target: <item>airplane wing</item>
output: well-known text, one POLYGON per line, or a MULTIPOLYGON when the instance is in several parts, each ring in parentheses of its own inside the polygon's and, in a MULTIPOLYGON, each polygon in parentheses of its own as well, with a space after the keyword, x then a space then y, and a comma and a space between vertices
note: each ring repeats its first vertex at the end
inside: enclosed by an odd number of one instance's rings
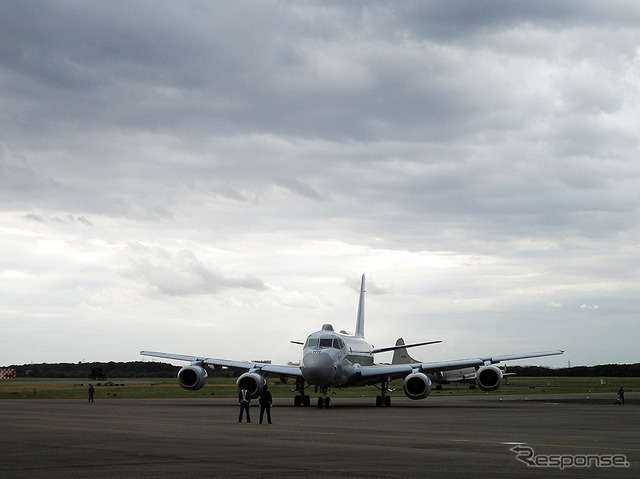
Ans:
POLYGON ((497 356, 482 358, 476 358, 438 362, 419 363, 388 365, 383 365, 365 366, 360 368, 360 376, 365 381, 371 379, 383 377, 398 378, 415 371, 427 374, 442 371, 460 369, 468 367, 477 367, 490 364, 494 364, 506 361, 564 354, 562 350, 550 351, 532 353, 497 356))
POLYGON ((226 367, 247 370, 257 369, 264 373, 270 373, 276 375, 297 378, 302 378, 302 374, 299 366, 275 365, 267 363, 243 361, 239 361, 211 358, 200 356, 181 355, 168 353, 149 351, 141 351, 140 354, 146 356, 156 357, 173 360, 186 361, 193 363, 201 363, 216 367, 226 367))

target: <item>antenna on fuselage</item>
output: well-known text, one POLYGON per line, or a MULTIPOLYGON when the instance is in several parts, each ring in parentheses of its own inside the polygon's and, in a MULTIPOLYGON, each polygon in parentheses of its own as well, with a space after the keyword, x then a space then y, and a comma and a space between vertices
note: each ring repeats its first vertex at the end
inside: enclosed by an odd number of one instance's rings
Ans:
POLYGON ((365 276, 363 273, 361 283, 359 302, 356 325, 354 336, 359 337, 364 337, 364 319, 365 311, 364 304, 365 282, 365 276))

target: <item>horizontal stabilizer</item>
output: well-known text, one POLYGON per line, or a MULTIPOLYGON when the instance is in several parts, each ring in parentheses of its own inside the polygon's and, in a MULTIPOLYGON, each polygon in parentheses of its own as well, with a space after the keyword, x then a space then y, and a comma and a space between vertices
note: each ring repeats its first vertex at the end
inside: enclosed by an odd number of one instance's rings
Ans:
POLYGON ((437 340, 435 341, 431 341, 427 342, 417 343, 407 345, 403 344, 389 347, 375 349, 371 352, 376 353, 398 350, 425 345, 440 343, 443 341, 437 340))

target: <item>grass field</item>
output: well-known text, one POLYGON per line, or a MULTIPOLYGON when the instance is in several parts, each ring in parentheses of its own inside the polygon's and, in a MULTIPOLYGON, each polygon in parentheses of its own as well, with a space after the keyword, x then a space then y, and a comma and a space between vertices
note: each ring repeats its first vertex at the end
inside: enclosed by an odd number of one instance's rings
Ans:
MULTIPOLYGON (((100 381, 88 381, 84 379, 28 379, 22 378, 0 381, 0 399, 87 399, 87 390, 90 383, 95 386, 95 399, 139 398, 227 398, 236 396, 235 379, 217 378, 209 378, 205 387, 198 391, 187 391, 179 387, 175 378, 157 379, 135 379, 100 381)), ((611 393, 613 398, 621 385, 628 392, 640 390, 640 378, 598 378, 588 377, 581 378, 551 377, 510 377, 507 384, 497 391, 487 393, 477 389, 471 391, 467 385, 444 385, 442 390, 432 389, 432 395, 486 395, 583 393, 611 393), (600 383, 604 379, 605 384, 600 383)), ((334 389, 335 397, 373 397, 379 394, 378 389, 371 387, 334 389)), ((290 391, 291 385, 285 385, 273 379, 267 379, 272 395, 277 398, 293 398, 294 394, 290 391)), ((402 381, 395 381, 389 387, 397 389, 391 396, 403 396, 402 381)), ((306 391, 313 396, 313 387, 306 391)))

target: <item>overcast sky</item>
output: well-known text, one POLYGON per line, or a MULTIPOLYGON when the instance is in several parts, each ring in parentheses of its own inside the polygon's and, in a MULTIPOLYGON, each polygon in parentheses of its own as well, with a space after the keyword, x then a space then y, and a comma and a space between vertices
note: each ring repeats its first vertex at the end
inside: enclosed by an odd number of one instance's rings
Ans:
POLYGON ((442 344, 417 348, 410 354, 425 361, 565 348, 565 356, 518 363, 560 366, 638 362, 640 291, 640 5, 628 1, 444 2, 243 1, 45 2, 2 0, 0 30, 0 366, 33 362, 136 361, 142 349, 233 359, 296 361, 302 351, 289 340, 303 340, 324 323, 353 332, 360 276, 367 274, 366 337, 377 347, 392 345, 400 335, 408 342, 443 340, 442 344))

